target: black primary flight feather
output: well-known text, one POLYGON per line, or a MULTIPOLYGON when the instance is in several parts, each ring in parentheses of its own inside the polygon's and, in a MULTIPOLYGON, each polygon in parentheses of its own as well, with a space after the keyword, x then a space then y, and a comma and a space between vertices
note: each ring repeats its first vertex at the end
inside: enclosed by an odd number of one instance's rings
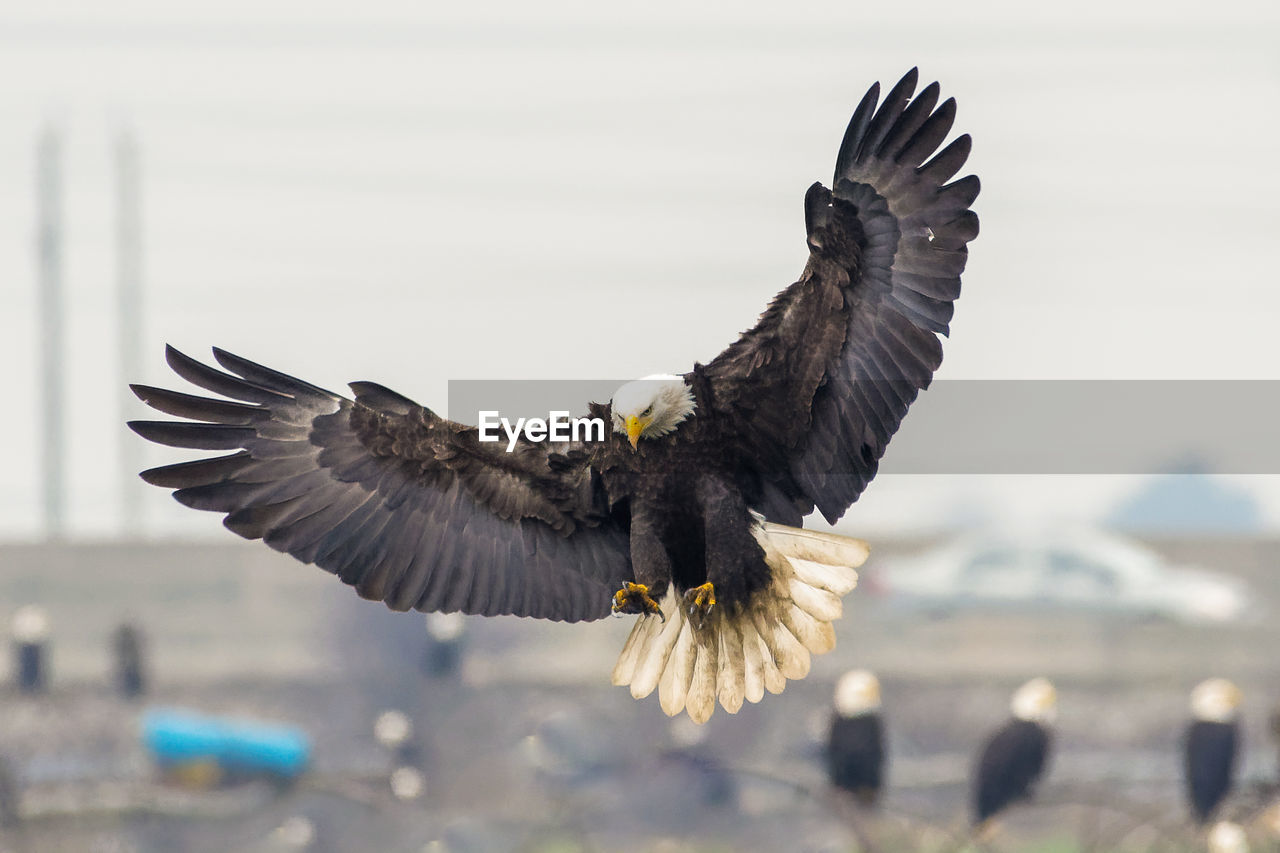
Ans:
POLYGON ((1041 724, 1033 721, 1012 719, 994 733, 983 748, 977 770, 973 795, 973 817, 975 825, 987 820, 1015 802, 1029 798, 1045 769, 1050 745, 1050 732, 1041 724))

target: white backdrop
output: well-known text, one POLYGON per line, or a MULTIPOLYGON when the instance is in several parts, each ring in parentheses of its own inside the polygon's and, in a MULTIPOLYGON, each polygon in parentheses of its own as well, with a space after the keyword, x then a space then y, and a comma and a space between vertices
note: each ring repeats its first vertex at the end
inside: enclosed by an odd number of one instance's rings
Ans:
MULTIPOLYGON (((167 341, 202 357, 213 343, 335 389, 351 379, 374 379, 441 409, 448 378, 629 376, 682 369, 710 358, 798 273, 805 256, 801 201, 809 182, 829 179, 836 147, 853 106, 873 79, 890 85, 912 64, 959 101, 958 131, 973 134, 982 232, 973 249, 942 374, 951 378, 1280 378, 1274 339, 1280 308, 1275 256, 1279 226, 1280 7, 1272 2, 997 4, 643 4, 485 2, 480 4, 261 2, 230 0, 194 11, 156 0, 94 4, 48 3, 0 5, 0 339, 9 405, 0 421, 0 536, 38 536, 33 160, 37 132, 51 120, 67 132, 70 528, 78 535, 112 535, 119 527, 121 393, 113 312, 111 137, 120 126, 135 130, 144 158, 145 382, 168 382, 160 347, 167 341)), ((878 481, 849 517, 869 531, 930 526, 960 514, 1093 517, 1135 484, 1129 478, 895 478, 878 481)), ((145 507, 150 534, 214 532, 217 519, 183 510, 154 488, 145 507)), ((1277 478, 1240 479, 1267 501, 1271 520, 1280 520, 1277 478)), ((147 449, 151 465, 179 454, 147 449)))

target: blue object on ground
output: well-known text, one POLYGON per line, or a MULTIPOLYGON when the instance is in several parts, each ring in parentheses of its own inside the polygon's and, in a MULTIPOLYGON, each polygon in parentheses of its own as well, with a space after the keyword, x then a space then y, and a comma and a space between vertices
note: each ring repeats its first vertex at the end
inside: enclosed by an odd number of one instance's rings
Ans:
POLYGON ((141 730, 143 743, 160 765, 170 767, 198 761, 213 761, 226 770, 236 772, 263 772, 291 778, 304 771, 310 755, 310 742, 301 730, 291 726, 210 715, 179 709, 152 709, 143 716, 141 730))

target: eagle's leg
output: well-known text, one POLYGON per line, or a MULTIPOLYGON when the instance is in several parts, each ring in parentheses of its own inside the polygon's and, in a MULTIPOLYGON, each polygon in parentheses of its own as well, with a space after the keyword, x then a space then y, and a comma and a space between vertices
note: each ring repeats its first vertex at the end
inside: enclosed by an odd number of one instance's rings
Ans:
POLYGON ((642 506, 634 506, 632 515, 630 541, 634 582, 625 582, 622 588, 614 594, 612 609, 615 614, 657 614, 665 623, 665 617, 656 601, 662 597, 671 576, 671 565, 668 553, 642 506))
POLYGON ((705 541, 705 581, 702 585, 690 588, 685 594, 684 602, 691 620, 701 626, 716 605, 727 606, 731 611, 746 603, 753 593, 768 586, 770 577, 763 551, 751 532, 752 516, 739 491, 717 477, 709 476, 698 480, 696 487, 696 495, 702 511, 705 541))

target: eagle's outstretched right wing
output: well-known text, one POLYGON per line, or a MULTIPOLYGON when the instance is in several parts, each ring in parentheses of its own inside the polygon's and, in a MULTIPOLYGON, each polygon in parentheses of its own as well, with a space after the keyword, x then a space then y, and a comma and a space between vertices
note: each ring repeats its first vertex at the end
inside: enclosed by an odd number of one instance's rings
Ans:
POLYGON ((174 496, 188 507, 225 513, 225 527, 332 572, 367 598, 383 601, 394 609, 518 615, 570 621, 601 618, 610 612, 612 593, 631 576, 627 533, 611 515, 588 451, 579 446, 522 443, 510 454, 503 443, 480 443, 475 428, 451 422, 406 398, 373 383, 353 383, 354 401, 217 349, 214 354, 226 373, 196 361, 170 347, 165 353, 170 367, 189 382, 230 399, 218 400, 136 384, 132 390, 151 407, 188 421, 134 421, 129 425, 143 437, 164 445, 205 450, 234 450, 230 455, 169 465, 142 472, 147 483, 175 489, 174 496))

